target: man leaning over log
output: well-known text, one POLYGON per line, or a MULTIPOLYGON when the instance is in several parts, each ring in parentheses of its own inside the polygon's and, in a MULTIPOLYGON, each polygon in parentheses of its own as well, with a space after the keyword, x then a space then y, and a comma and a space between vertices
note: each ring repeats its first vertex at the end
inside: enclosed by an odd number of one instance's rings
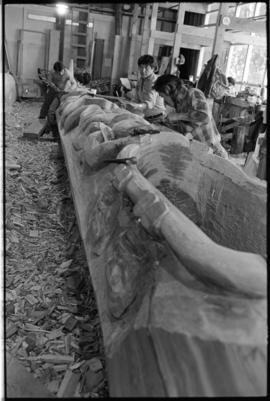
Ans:
POLYGON ((58 130, 56 124, 55 112, 60 104, 61 96, 66 92, 77 87, 77 84, 75 80, 68 69, 64 66, 62 62, 58 61, 54 62, 53 71, 50 72, 49 77, 48 84, 52 84, 48 88, 45 97, 44 102, 41 108, 39 118, 43 119, 47 117, 47 126, 46 131, 52 131, 54 138, 58 137, 58 130))
POLYGON ((167 122, 176 130, 191 139, 193 138, 199 141, 207 143, 213 150, 214 153, 224 158, 228 158, 228 155, 226 151, 220 143, 221 138, 212 115, 210 108, 202 91, 196 88, 190 88, 185 85, 182 80, 173 75, 162 75, 154 82, 154 89, 158 92, 160 96, 164 98, 165 104, 175 108, 176 112, 172 112, 167 115, 167 122))

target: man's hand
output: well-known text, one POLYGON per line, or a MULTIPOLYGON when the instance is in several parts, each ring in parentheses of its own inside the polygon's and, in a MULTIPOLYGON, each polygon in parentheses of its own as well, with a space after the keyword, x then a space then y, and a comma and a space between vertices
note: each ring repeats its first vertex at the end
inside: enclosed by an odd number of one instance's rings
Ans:
POLYGON ((135 103, 131 102, 133 103, 127 103, 126 105, 126 109, 131 112, 136 114, 143 115, 144 112, 146 108, 147 107, 145 103, 135 103))

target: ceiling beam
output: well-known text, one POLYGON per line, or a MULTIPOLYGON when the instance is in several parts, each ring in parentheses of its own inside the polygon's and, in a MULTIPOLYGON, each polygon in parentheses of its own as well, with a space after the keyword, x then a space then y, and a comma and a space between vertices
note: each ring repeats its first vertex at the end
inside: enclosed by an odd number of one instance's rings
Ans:
POLYGON ((255 20, 251 18, 244 18, 230 17, 230 22, 228 26, 224 29, 230 29, 241 32, 245 32, 262 34, 266 35, 266 28, 267 30, 266 21, 266 17, 265 20, 255 20))
POLYGON ((224 34, 224 41, 228 41, 232 44, 245 44, 258 46, 265 47, 267 43, 266 38, 253 36, 243 33, 234 33, 227 31, 224 34))

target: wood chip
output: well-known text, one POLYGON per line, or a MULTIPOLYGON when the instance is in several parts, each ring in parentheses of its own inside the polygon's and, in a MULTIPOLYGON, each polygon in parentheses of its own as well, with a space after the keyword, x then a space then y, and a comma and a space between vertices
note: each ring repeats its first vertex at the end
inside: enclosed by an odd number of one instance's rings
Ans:
POLYGON ((102 363, 101 362, 98 358, 94 357, 95 358, 91 358, 88 362, 87 360, 87 364, 88 364, 90 369, 94 372, 98 372, 98 371, 103 369, 102 363))
POLYGON ((64 326, 67 330, 71 331, 75 328, 78 323, 77 319, 76 319, 72 316, 71 316, 65 321, 64 326))
POLYGON ((39 237, 39 232, 36 230, 32 230, 29 232, 29 236, 35 238, 39 237))
POLYGON ((48 333, 46 336, 48 339, 48 340, 52 340, 60 337, 63 336, 63 332, 62 329, 57 329, 55 330, 54 330, 48 333))
POLYGON ((93 391, 102 381, 104 377, 102 372, 98 372, 96 373, 90 370, 86 371, 84 378, 84 391, 89 392, 93 391))
POLYGON ((53 393, 57 393, 57 392, 59 388, 60 384, 58 380, 54 380, 46 384, 46 386, 49 391, 53 393))
POLYGON ((38 299, 36 299, 33 295, 29 294, 24 298, 32 305, 33 305, 39 302, 38 299))
POLYGON ((70 353, 71 340, 72 336, 71 338, 71 333, 70 333, 66 336, 65 337, 65 350, 67 355, 71 354, 70 353))
POLYGON ((51 354, 44 354, 46 355, 41 355, 32 357, 28 357, 27 360, 40 360, 48 363, 59 364, 63 364, 67 363, 68 364, 73 362, 74 361, 74 357, 72 356, 63 355, 51 354))
POLYGON ((48 331, 43 329, 38 326, 32 325, 34 324, 26 323, 25 323, 23 327, 23 329, 27 331, 31 331, 36 332, 34 331, 48 333, 48 331))
POLYGON ((78 362, 68 368, 71 370, 75 370, 79 368, 83 365, 84 365, 86 361, 84 360, 79 362, 78 362))
POLYGON ((67 366, 69 365, 65 364, 62 364, 60 365, 54 365, 53 368, 56 372, 59 372, 67 370, 67 366))
POLYGON ((15 334, 18 330, 18 329, 17 325, 16 325, 12 323, 7 327, 6 334, 6 338, 9 338, 15 334))
POLYGON ((70 370, 67 370, 63 380, 57 393, 57 398, 72 397, 75 393, 76 389, 80 379, 80 374, 74 372, 70 370))
POLYGON ((73 259, 70 259, 70 260, 63 262, 60 266, 61 269, 65 269, 69 267, 70 267, 71 263, 72 265, 73 259))

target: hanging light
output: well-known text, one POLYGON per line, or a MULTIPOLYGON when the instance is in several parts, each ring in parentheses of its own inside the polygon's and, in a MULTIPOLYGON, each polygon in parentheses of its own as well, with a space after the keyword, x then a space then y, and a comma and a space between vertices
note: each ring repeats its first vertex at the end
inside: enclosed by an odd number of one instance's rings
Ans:
POLYGON ((57 13, 62 16, 66 14, 68 10, 68 6, 66 4, 62 3, 57 3, 56 5, 57 13))

